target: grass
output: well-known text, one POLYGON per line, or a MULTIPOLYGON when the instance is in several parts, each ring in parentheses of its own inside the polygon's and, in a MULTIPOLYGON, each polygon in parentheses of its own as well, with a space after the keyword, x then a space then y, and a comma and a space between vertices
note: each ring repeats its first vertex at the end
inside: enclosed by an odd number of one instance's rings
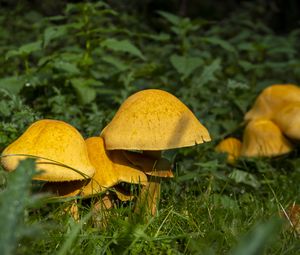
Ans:
MULTIPOLYGON (((162 197, 158 216, 144 221, 132 212, 132 203, 122 204, 101 215, 107 226, 97 226, 93 223, 91 206, 94 200, 79 200, 81 218, 78 223, 63 210, 73 202, 69 201, 46 203, 47 198, 41 198, 31 203, 15 216, 25 222, 17 228, 17 238, 14 242, 13 250, 18 254, 30 254, 37 252, 45 254, 170 254, 295 254, 299 252, 300 243, 297 235, 289 226, 288 222, 279 218, 281 211, 293 202, 299 190, 296 180, 300 179, 300 173, 296 171, 290 172, 273 172, 268 169, 263 169, 264 180, 261 181, 261 188, 255 189, 250 186, 227 183, 210 174, 194 182, 189 189, 179 177, 163 183, 162 197), (265 177, 270 174, 273 175, 273 179, 265 177)), ((6 207, 15 207, 12 203, 2 204, 13 197, 8 188, 6 200, 1 196, 1 211, 5 211, 6 207)), ((22 177, 31 167, 24 164, 22 173, 19 169, 14 174, 22 177)), ((25 202, 33 198, 29 194, 23 197, 25 202)), ((19 185, 13 180, 8 180, 9 185, 19 185)), ((19 193, 23 194, 21 189, 17 189, 19 193)))

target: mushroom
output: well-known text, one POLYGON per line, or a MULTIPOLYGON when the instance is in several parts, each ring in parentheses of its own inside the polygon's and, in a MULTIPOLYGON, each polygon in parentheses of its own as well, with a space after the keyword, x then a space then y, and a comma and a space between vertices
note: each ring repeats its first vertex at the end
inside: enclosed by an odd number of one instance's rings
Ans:
POLYGON ((97 194, 121 182, 125 182, 133 184, 147 184, 147 179, 146 175, 142 171, 130 164, 125 157, 122 152, 116 151, 106 151, 104 144, 104 141, 102 137, 91 137, 86 140, 89 156, 92 163, 96 168, 96 172, 94 176, 90 181, 84 188, 81 194, 85 197, 97 194))
POLYGON ((242 146, 242 142, 238 139, 233 137, 228 137, 220 142, 215 148, 216 151, 219 152, 223 153, 227 153, 227 162, 230 164, 234 165, 237 159, 240 155, 242 146))
MULTIPOLYGON (((71 197, 78 193, 83 199, 104 193, 110 188, 114 188, 116 194, 120 200, 129 200, 133 198, 133 194, 130 194, 114 186, 119 183, 124 182, 132 184, 140 184, 145 185, 147 182, 147 178, 144 172, 130 163, 126 158, 121 151, 106 151, 102 137, 92 137, 85 140, 90 161, 95 168, 95 175, 85 183, 80 183, 77 181, 64 184, 58 183, 48 183, 44 186, 43 191, 51 192, 58 197, 71 197)), ((103 208, 102 203, 107 210, 107 205, 110 204, 110 199, 108 194, 105 194, 100 202, 94 205, 95 210, 99 211, 99 208, 103 208)))
POLYGON ((84 139, 78 131, 72 126, 62 121, 45 119, 34 122, 16 141, 15 141, 8 146, 2 153, 1 162, 5 170, 10 171, 15 170, 20 160, 30 157, 37 158, 36 163, 36 169, 44 171, 37 175, 33 179, 38 180, 56 182, 76 180, 84 180, 93 176, 95 169, 89 159, 87 150, 84 139))
MULTIPOLYGON (((173 95, 165 91, 156 89, 147 89, 136 93, 127 98, 120 107, 112 120, 103 130, 101 134, 105 141, 106 149, 111 150, 128 150, 151 151, 150 154, 155 155, 160 155, 160 151, 165 150, 190 146, 207 142, 211 140, 209 133, 206 128, 202 125, 189 108, 173 95)), ((142 198, 144 193, 153 193, 149 195, 144 196, 156 201, 154 202, 149 201, 144 204, 156 205, 159 199, 160 181, 158 178, 149 178, 149 183, 142 189, 142 198), (151 188, 151 191, 146 191, 151 188)), ((152 214, 157 209, 149 208, 152 214)))
POLYGON ((283 211, 281 214, 281 216, 284 216, 289 222, 291 228, 299 235, 300 235, 300 205, 293 203, 287 210, 283 210, 283 211))
POLYGON ((244 131, 243 138, 243 142, 241 152, 241 156, 252 157, 270 157, 284 154, 288 153, 293 149, 292 145, 283 135, 279 127, 275 125, 272 121, 265 119, 259 119, 257 120, 253 120, 249 122, 244 131))
POLYGON ((292 102, 300 102, 300 89, 298 86, 291 84, 276 84, 268 87, 263 90, 257 98, 253 106, 245 115, 244 120, 248 121, 261 118, 272 119, 275 113, 283 107, 288 104, 292 102))
POLYGON ((300 140, 300 131, 299 133, 300 125, 300 102, 295 102, 287 105, 281 109, 277 112, 276 113, 274 117, 274 121, 285 135, 292 139, 300 140))

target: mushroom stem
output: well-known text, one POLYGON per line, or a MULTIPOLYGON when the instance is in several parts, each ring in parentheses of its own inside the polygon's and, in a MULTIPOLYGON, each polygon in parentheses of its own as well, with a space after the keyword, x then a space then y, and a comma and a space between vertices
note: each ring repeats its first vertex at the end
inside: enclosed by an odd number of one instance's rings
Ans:
POLYGON ((92 215, 93 224, 97 227, 101 229, 105 229, 107 226, 107 219, 109 215, 109 211, 112 207, 113 209, 113 201, 111 195, 112 194, 106 193, 102 198, 95 202, 92 206, 92 215))
POLYGON ((68 207, 63 210, 70 215, 73 219, 75 222, 79 222, 79 210, 77 202, 77 200, 74 200, 68 207))
POLYGON ((157 212, 160 198, 161 182, 161 178, 154 176, 150 176, 148 183, 143 187, 142 186, 141 192, 137 200, 136 205, 134 211, 136 213, 139 215, 143 215, 148 216, 148 215, 155 216, 157 212))

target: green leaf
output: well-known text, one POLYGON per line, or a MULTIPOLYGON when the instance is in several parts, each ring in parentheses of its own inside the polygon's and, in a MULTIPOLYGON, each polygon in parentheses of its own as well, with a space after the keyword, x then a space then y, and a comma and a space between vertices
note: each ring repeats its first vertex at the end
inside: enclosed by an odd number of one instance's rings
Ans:
POLYGON ((44 48, 47 47, 47 46, 51 40, 58 38, 66 34, 67 30, 66 26, 64 25, 60 26, 54 26, 46 28, 43 35, 43 46, 44 48))
POLYGON ((253 174, 243 171, 235 169, 228 175, 229 178, 233 180, 237 183, 243 183, 251 186, 254 188, 258 188, 260 187, 260 183, 259 182, 253 174))
POLYGON ((229 52, 237 54, 236 50, 233 45, 226 41, 217 37, 205 37, 201 39, 208 43, 219 46, 225 50, 229 52))
POLYGON ((215 59, 212 63, 204 68, 199 78, 196 79, 197 86, 202 86, 211 81, 213 81, 216 79, 215 74, 215 73, 221 69, 221 60, 219 59, 215 59))
POLYGON ((145 60, 145 58, 141 51, 133 44, 130 41, 126 40, 118 40, 111 38, 113 39, 107 39, 103 41, 102 40, 101 46, 117 52, 123 52, 128 53, 132 55, 141 58, 139 59, 145 60))
POLYGON ((75 90, 77 94, 79 99, 82 104, 86 104, 92 102, 96 97, 96 90, 91 86, 102 86, 102 83, 98 81, 91 79, 73 78, 75 79, 71 79, 71 83, 75 90))
POLYGON ((62 71, 66 72, 70 74, 79 74, 80 72, 80 71, 75 63, 72 63, 61 60, 56 60, 54 63, 54 67, 62 71))
POLYGON ((11 77, 7 77, 0 79, 0 89, 4 89, 8 91, 13 94, 17 94, 22 89, 25 84, 25 80, 20 77, 13 76, 11 77))
POLYGON ((197 68, 203 64, 203 60, 201 58, 184 56, 173 55, 170 57, 170 61, 173 66, 180 75, 181 73, 181 79, 183 80, 189 77, 197 68))
POLYGON ((11 57, 20 56, 28 55, 34 52, 38 51, 42 49, 42 44, 41 40, 38 41, 22 45, 18 50, 11 50, 6 53, 5 58, 8 59, 11 57))
POLYGON ((249 89, 249 85, 245 83, 236 81, 237 80, 228 79, 227 83, 227 87, 230 89, 234 89, 232 90, 239 89, 249 89))
POLYGON ((33 160, 29 159, 21 162, 17 169, 9 174, 7 180, 7 186, 4 190, 0 192, 0 223, 1 227, 0 250, 0 255, 8 255, 15 254, 15 250, 18 245, 18 240, 21 238, 22 232, 25 228, 23 221, 26 204, 29 198, 29 192, 31 184, 31 179, 35 171, 35 165, 33 160))
POLYGON ((181 20, 181 18, 180 17, 173 14, 162 11, 158 11, 158 14, 165 18, 168 21, 172 24, 176 26, 180 24, 181 20))
POLYGON ((256 255, 265 254, 264 250, 270 242, 274 240, 274 238, 278 235, 280 228, 282 224, 282 221, 277 218, 273 218, 264 223, 261 223, 257 225, 243 238, 241 240, 238 244, 236 248, 234 248, 230 254, 233 255, 256 255))
POLYGON ((110 56, 106 56, 102 57, 102 60, 112 65, 118 69, 120 70, 118 71, 124 71, 128 69, 128 65, 127 65, 118 58, 117 58, 110 56))

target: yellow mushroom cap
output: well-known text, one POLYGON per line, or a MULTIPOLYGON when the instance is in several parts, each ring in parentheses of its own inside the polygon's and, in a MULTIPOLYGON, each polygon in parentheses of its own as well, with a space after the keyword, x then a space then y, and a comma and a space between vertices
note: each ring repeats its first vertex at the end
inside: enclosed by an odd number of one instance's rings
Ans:
POLYGON ((241 141, 239 139, 232 137, 228 137, 220 142, 216 147, 215 150, 218 152, 226 153, 228 154, 227 158, 227 162, 231 164, 234 164, 237 158, 240 156, 242 145, 241 141))
POLYGON ((203 143, 211 140, 209 133, 185 104, 184 104, 177 98, 171 94, 165 91, 154 89, 147 89, 136 93, 125 100, 115 115, 113 119, 104 129, 101 134, 105 141, 106 147, 109 150, 121 149, 122 150, 162 150, 190 146, 203 143))
POLYGON ((274 117, 274 121, 278 126, 284 134, 290 138, 298 140, 300 139, 300 102, 295 102, 297 103, 292 103, 287 105, 277 112, 274 117))
POLYGON ((264 156, 268 157, 273 156, 284 154, 289 152, 293 149, 291 144, 283 135, 279 127, 275 125, 272 121, 264 119, 254 120, 249 122, 244 131, 242 148, 241 153, 242 156, 251 157, 255 157, 264 156))
POLYGON ((89 160, 87 150, 84 139, 78 131, 72 126, 62 121, 45 119, 37 121, 30 126, 20 137, 6 148, 2 153, 1 163, 7 171, 11 171, 15 170, 20 160, 27 158, 28 156, 13 156, 16 154, 24 154, 36 157, 43 157, 36 160, 38 170, 43 170, 42 173, 33 178, 37 180, 54 181, 61 181, 82 180, 86 178, 90 178, 94 174, 95 170, 89 160), (66 165, 64 166, 58 164, 60 164, 66 165))
POLYGON ((136 184, 145 184, 147 181, 147 177, 143 172, 131 165, 122 153, 117 151, 111 151, 113 152, 106 151, 103 138, 101 137, 92 137, 85 140, 88 149, 89 157, 96 170, 95 174, 89 183, 83 188, 82 195, 85 196, 90 196, 101 192, 121 182, 124 182, 136 184))
POLYGON ((263 90, 257 98, 253 106, 245 115, 244 119, 247 121, 255 119, 263 118, 270 119, 273 117, 276 112, 286 105, 292 102, 300 102, 300 89, 298 86, 291 84, 276 84, 268 87, 263 90))

